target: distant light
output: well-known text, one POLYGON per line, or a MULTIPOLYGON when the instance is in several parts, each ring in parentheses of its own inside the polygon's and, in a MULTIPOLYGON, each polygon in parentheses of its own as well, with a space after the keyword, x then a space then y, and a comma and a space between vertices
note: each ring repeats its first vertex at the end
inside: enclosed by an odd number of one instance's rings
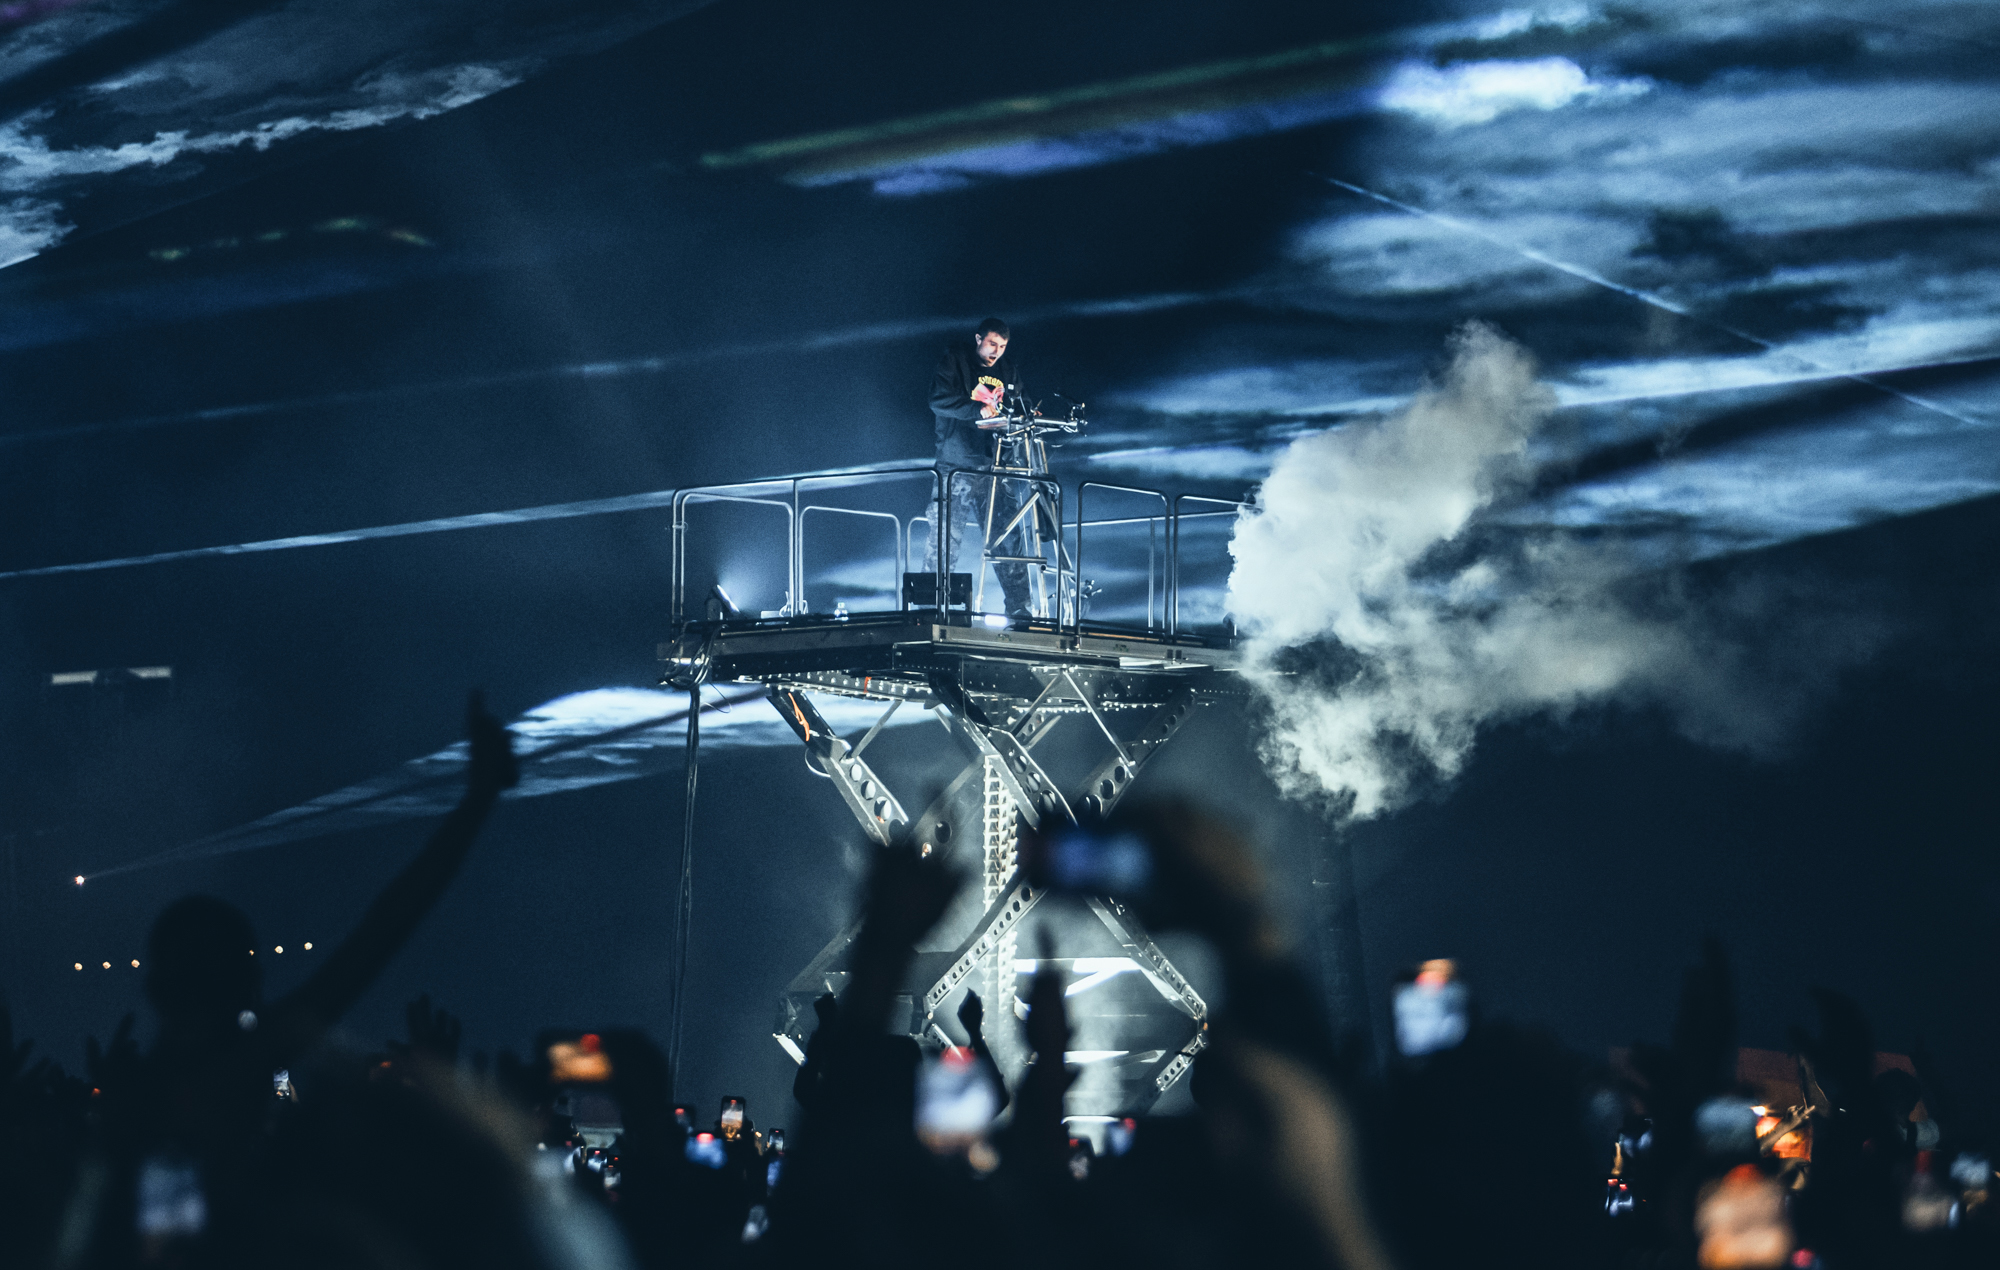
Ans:
POLYGON ((104 961, 102 964, 102 968, 109 970, 111 967, 111 963, 108 961, 104 961))
POLYGON ((273 951, 277 954, 282 955, 284 951, 284 947, 281 945, 276 945, 273 951))
POLYGON ((84 875, 76 875, 74 878, 75 885, 80 886, 85 885, 85 879, 84 875))
POLYGON ((99 674, 97 669, 71 672, 51 672, 49 682, 51 686, 82 685, 95 684, 99 674))
POLYGON ((84 968, 82 963, 78 962, 73 964, 76 971, 80 971, 84 968))
POLYGON ((255 956, 255 949, 251 947, 248 951, 250 956, 255 956))
POLYGON ((313 947, 312 943, 308 941, 302 945, 303 949, 307 951, 311 951, 313 947))
POLYGON ((138 679, 170 679, 174 675, 171 666, 141 666, 127 668, 129 674, 138 679))
POLYGON ((132 968, 140 968, 141 962, 137 959, 133 959, 130 964, 132 968))
POLYGON ((247 1032, 255 1030, 258 1024, 258 1016, 252 1011, 247 1009, 240 1012, 236 1019, 239 1029, 247 1032))

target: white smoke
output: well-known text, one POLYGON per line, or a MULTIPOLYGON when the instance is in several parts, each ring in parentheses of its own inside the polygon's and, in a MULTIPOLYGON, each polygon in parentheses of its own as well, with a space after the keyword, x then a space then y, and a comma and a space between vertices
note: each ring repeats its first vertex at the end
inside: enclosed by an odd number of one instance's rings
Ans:
MULTIPOLYGON (((1309 435, 1287 448, 1236 528, 1228 603, 1270 717, 1264 756, 1288 794, 1323 796, 1347 815, 1367 817, 1395 808, 1426 782, 1458 774, 1481 725, 1628 695, 1664 705, 1696 739, 1756 750, 1776 742, 1796 704, 1792 683, 1749 693, 1752 661, 1715 621, 1656 580, 1642 597, 1617 549, 1562 537, 1525 538, 1485 531, 1479 515, 1529 479, 1528 442, 1557 405, 1526 352, 1486 326, 1471 323, 1453 337, 1446 371, 1386 421, 1309 435)), ((1819 645, 1837 658, 1871 643, 1868 631, 1852 627, 1819 645)), ((1722 607, 1757 608, 1772 597, 1738 594, 1722 607)))

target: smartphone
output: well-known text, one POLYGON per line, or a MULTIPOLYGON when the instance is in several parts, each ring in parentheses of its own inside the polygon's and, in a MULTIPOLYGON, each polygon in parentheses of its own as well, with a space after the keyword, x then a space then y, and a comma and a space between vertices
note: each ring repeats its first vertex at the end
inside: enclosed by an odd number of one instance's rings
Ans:
POLYGON ((1021 838, 1021 863, 1029 884, 1072 894, 1116 896, 1128 900, 1142 900, 1151 889, 1154 873, 1153 853, 1143 837, 1129 829, 1103 824, 1063 825, 1046 834, 1027 834, 1021 838))
POLYGON ((1402 1056, 1414 1058, 1454 1048, 1464 1040, 1469 1030, 1470 991, 1458 978, 1455 963, 1447 958, 1424 962, 1409 979, 1397 985, 1393 999, 1396 1045, 1402 1056))
POLYGON ((1130 1117, 1113 1121, 1106 1125, 1107 1152, 1110 1156, 1123 1156, 1130 1150, 1136 1136, 1137 1120, 1130 1117))
POLYGON ((932 1151, 946 1155, 964 1152, 987 1131, 1000 1110, 997 1093, 988 1074, 968 1050, 954 1047, 936 1058, 926 1060, 919 1073, 915 1125, 918 1136, 932 1151))
POLYGON ((687 1160, 711 1169, 721 1169, 728 1163, 725 1143, 713 1133, 699 1132, 688 1137, 684 1150, 687 1160))
POLYGON ((724 1096, 722 1100, 718 1126, 724 1138, 733 1141, 741 1135, 746 1120, 747 1104, 742 1096, 724 1096))
POLYGON ((549 1064, 551 1082, 555 1084, 602 1083, 612 1079, 613 1070, 610 1058, 602 1049, 601 1039, 596 1033, 583 1033, 573 1038, 557 1040, 548 1045, 546 1051, 549 1064))

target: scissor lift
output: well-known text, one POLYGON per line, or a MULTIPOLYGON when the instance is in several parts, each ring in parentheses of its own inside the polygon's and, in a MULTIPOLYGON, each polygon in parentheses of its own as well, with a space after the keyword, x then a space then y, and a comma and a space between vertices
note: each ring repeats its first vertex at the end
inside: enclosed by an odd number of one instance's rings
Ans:
MULTIPOLYGON (((903 575, 922 517, 907 521, 878 509, 850 511, 848 516, 891 522, 894 611, 830 613, 806 562, 817 545, 800 528, 847 509, 827 502, 835 481, 932 479, 930 472, 903 470, 825 478, 796 478, 687 492, 675 513, 675 638, 660 646, 665 681, 696 692, 701 684, 759 684, 868 836, 884 845, 894 837, 944 855, 977 879, 918 951, 902 1026, 930 1046, 958 1041, 955 1005, 974 987, 987 1003, 987 1038, 1004 1067, 1024 1063, 1015 1016, 1018 976, 1045 963, 1038 952, 1023 955, 1022 935, 1045 895, 1020 876, 1016 847, 1021 820, 1038 827, 1106 814, 1203 702, 1242 692, 1228 639, 1177 631, 1180 519, 1232 515, 1236 504, 1195 498, 1215 510, 1188 511, 1154 491, 1087 485, 1159 509, 1135 517, 1064 523, 1059 486, 1038 472, 1030 479, 1053 524, 1075 537, 1074 556, 1049 538, 1046 570, 1055 574, 1050 616, 1008 618, 951 607, 953 593, 977 591, 945 572, 903 575), (687 566, 687 504, 704 500, 782 514, 787 529, 782 609, 741 616, 717 583, 701 620, 683 620, 684 599, 703 585, 687 566), (1076 574, 1086 528, 1135 527, 1147 543, 1142 628, 1091 623, 1080 600, 1094 589, 1076 574), (883 772, 871 762, 869 749, 893 714, 913 708, 932 712, 962 762, 933 792, 913 773, 883 772), (813 703, 816 694, 881 702, 883 714, 857 739, 839 737, 813 703), (1064 729, 1064 763, 1046 762, 1057 729, 1064 729), (1080 763, 1079 734, 1092 740, 1094 759, 1080 763)), ((1184 1075, 1206 1042, 1207 1003, 1116 898, 1085 898, 1088 919, 1061 923, 1057 963, 1070 973, 1075 1029, 1107 1047, 1084 1055, 1085 1076, 1068 1099, 1075 1115, 1142 1112, 1184 1075)), ((840 933, 790 982, 782 997, 773 1037, 797 1059, 813 1024, 812 1000, 842 987, 856 925, 840 933)), ((952 479, 1020 479, 1010 469, 952 479)), ((931 505, 945 501, 940 478, 931 487, 931 505)))
MULTIPOLYGON (((906 1030, 931 1043, 953 1042, 952 1009, 964 988, 977 986, 995 1021, 1015 1013, 1015 988, 1022 961, 1018 934, 1044 894, 1021 878, 1015 853, 1019 821, 1036 826, 1109 811, 1205 699, 1238 692, 1231 652, 1196 641, 1071 631, 1045 623, 1017 623, 1001 629, 961 614, 922 611, 864 617, 691 623, 662 651, 671 681, 763 683, 771 701, 870 838, 886 844, 893 834, 959 861, 980 880, 919 953, 906 1030), (915 792, 872 766, 867 751, 890 715, 908 707, 931 711, 955 741, 965 762, 914 815, 900 798, 915 792), (1103 757, 1080 778, 1061 784, 1044 770, 1034 753, 1063 724, 1096 732, 1103 757), (883 716, 855 742, 839 737, 815 708, 811 694, 834 694, 883 702, 883 716)), ((1106 1060, 1124 1079, 1094 1082, 1106 1114, 1141 1111, 1183 1075, 1205 1042, 1206 1003, 1124 907, 1109 897, 1092 897, 1085 904, 1102 929, 1102 957, 1072 948, 1062 960, 1088 976, 1126 971, 1182 1023, 1172 1028, 1146 1018, 1119 1058, 1106 1060)), ((784 992, 776 1036, 795 1051, 808 1039, 814 997, 842 986, 853 927, 833 939, 784 992)), ((1002 1062, 1020 1061, 1012 1026, 993 1026, 988 1036, 1002 1062)))

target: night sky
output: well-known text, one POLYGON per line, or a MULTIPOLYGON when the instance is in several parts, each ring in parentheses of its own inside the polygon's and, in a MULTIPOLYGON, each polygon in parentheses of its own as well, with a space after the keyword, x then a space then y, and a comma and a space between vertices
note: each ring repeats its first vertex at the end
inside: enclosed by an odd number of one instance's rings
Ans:
MULTIPOLYGON (((773 3, 293 3, 66 90, 0 125, 0 591, 0 961, 19 1030, 69 1062, 140 1002, 134 959, 161 905, 195 889, 239 902, 274 948, 267 990, 291 984, 422 841, 436 788, 377 818, 278 834, 242 828, 335 791, 448 774, 467 687, 532 736, 577 736, 666 713, 653 647, 669 633, 669 510, 652 494, 693 485, 927 458, 929 367, 985 313, 1008 317, 1029 387, 1089 399, 1092 428, 1057 456, 1061 476, 1236 499, 1308 442, 1390 426, 1445 369, 1453 330, 1476 318, 1534 357, 1551 405, 1509 483, 1443 554, 1515 562, 1567 543, 1630 605, 1700 624, 1712 660, 1544 707, 1485 707, 1456 774, 1419 763, 1381 814, 1345 820, 1258 758, 1272 722, 1255 698, 1208 707, 1140 783, 1209 789, 1250 826, 1342 1020, 1378 1034, 1388 977, 1420 957, 1457 956, 1488 1011, 1545 1025, 1583 1053, 1667 1034, 1680 970, 1710 931, 1738 958, 1745 1044, 1782 1048, 1815 983, 1855 993, 1892 1051, 1929 1038, 1974 1103, 1998 1112, 1993 778, 2000 619, 2000 14, 1975 3, 1396 5, 1017 4, 1003 8, 773 3), (814 166, 758 158, 752 146, 852 129, 865 140, 814 166), (50 688, 52 672, 171 665, 172 683, 50 688), (1002 98, 1024 102, 1012 132, 934 116, 1002 98), (1224 92, 1169 73, 1235 66, 1224 92)), ((681 791, 677 725, 531 775, 498 814, 455 889, 348 1023, 358 1046, 400 1033, 401 1002, 425 989, 466 1020, 469 1046, 522 1048, 541 1026, 637 1023, 663 1036, 681 791)), ((759 1122, 785 1122, 790 1063, 769 1037, 776 992, 842 924, 863 857, 845 812, 755 701, 716 721, 699 806, 687 1093, 747 1092, 759 1122)), ((104 0, 0 34, 3 81, 160 7, 104 0)), ((1226 520, 1190 543, 1188 613, 1214 623, 1230 605, 1226 520)), ((915 723, 876 743, 921 786, 936 743, 915 723)), ((1503 570, 1493 605, 1536 601, 1543 573, 1503 570)), ((865 552, 834 582, 864 592, 865 552)))

